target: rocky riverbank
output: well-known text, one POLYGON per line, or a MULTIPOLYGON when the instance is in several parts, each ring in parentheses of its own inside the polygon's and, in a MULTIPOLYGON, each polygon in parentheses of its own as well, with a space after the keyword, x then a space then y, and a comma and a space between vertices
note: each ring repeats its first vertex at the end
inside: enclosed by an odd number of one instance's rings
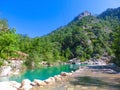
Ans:
POLYGON ((34 80, 32 83, 29 79, 25 79, 20 83, 19 83, 15 81, 0 82, 0 88, 1 86, 0 90, 8 90, 9 87, 9 90, 32 90, 37 87, 41 87, 39 88, 46 87, 52 85, 54 85, 58 82, 62 82, 72 75, 72 72, 70 73, 63 72, 59 75, 57 75, 53 77, 51 77, 43 81, 41 80, 34 79, 34 80))
POLYGON ((41 80, 34 79, 34 80, 32 83, 30 80, 26 79, 24 80, 20 83, 14 81, 4 82, 0 82, 0 86, 1 88, 0 90, 8 90, 9 87, 9 90, 81 90, 79 89, 84 90, 119 90, 120 88, 120 71, 116 71, 115 66, 111 65, 103 65, 95 66, 95 65, 93 66, 81 67, 77 70, 75 72, 71 72, 69 73, 63 72, 59 75, 57 75, 53 77, 51 77, 43 81, 41 80))
POLYGON ((71 73, 73 74, 64 80, 65 81, 55 83, 55 84, 41 87, 37 86, 38 87, 34 87, 30 90, 119 90, 120 88, 120 68, 118 67, 116 67, 117 68, 119 68, 119 71, 115 69, 115 66, 111 65, 98 65, 100 66, 95 65, 94 66, 82 67, 79 68, 81 69, 74 71, 76 72, 71 73))
MULTIPOLYGON (((23 66, 22 67, 23 61, 21 60, 2 60, 4 61, 4 65, 1 67, 0 68, 0 77, 4 77, 12 75, 20 74, 23 66)), ((91 66, 96 65, 106 65, 106 62, 110 60, 112 58, 110 57, 106 56, 108 57, 105 56, 104 58, 104 56, 98 59, 94 58, 96 59, 92 58, 84 62, 79 62, 82 61, 76 58, 72 59, 67 62, 69 64, 82 64, 93 65, 91 66)), ((48 66, 52 66, 53 65, 48 65, 47 62, 43 61, 39 63, 41 66, 46 66, 44 67, 48 66)), ((57 64, 61 64, 62 62, 59 61, 57 64)))
POLYGON ((6 77, 12 75, 20 74, 21 73, 22 65, 23 61, 19 60, 11 60, 7 61, 4 61, 4 65, 0 67, 0 77, 6 77))
MULTIPOLYGON (((0 86, 1 88, 0 90, 8 90, 9 87, 9 90, 81 90, 79 89, 84 90, 118 90, 119 87, 120 89, 120 80, 119 82, 120 76, 120 68, 112 64, 110 65, 106 65, 106 63, 102 60, 96 60, 95 62, 91 60, 90 60, 86 62, 83 62, 89 64, 89 66, 80 66, 79 69, 74 72, 73 71, 69 73, 63 72, 59 75, 54 76, 42 81, 43 80, 34 79, 34 81, 33 82, 29 81, 31 80, 25 79, 20 83, 19 83, 15 81, 0 82, 0 86), (106 79, 107 78, 109 79, 106 79), (104 80, 105 79, 107 80, 104 80)), ((17 67, 19 71, 18 65, 19 67, 20 65, 20 61, 17 65, 15 61, 12 65, 11 63, 8 69, 4 69, 8 72, 12 70, 14 69, 10 67, 17 67)), ((3 76, 8 74, 6 73, 4 73, 3 76)))

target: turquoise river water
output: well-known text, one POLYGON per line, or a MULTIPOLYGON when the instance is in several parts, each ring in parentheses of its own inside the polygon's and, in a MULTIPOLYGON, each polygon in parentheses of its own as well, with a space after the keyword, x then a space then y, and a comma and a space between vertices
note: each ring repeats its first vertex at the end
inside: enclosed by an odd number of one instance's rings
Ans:
POLYGON ((70 72, 75 70, 79 68, 79 66, 82 66, 80 65, 60 65, 58 66, 46 67, 38 69, 30 70, 28 70, 23 73, 22 74, 9 77, 4 77, 0 78, 0 81, 15 81, 20 82, 24 79, 28 79, 32 81, 35 79, 45 80, 46 79, 50 77, 52 77, 61 73, 62 72, 70 72))

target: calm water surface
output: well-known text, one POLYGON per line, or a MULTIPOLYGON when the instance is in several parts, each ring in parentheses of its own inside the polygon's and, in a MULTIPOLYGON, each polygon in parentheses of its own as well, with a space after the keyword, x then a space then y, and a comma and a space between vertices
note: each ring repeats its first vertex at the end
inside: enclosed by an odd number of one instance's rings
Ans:
POLYGON ((61 65, 59 66, 45 67, 40 69, 28 70, 22 74, 14 76, 7 78, 9 77, 0 78, 1 80, 0 81, 15 81, 20 82, 24 79, 28 79, 32 81, 35 79, 45 80, 46 79, 53 76, 60 74, 62 72, 70 72, 75 70, 79 68, 78 67, 81 65, 61 65))

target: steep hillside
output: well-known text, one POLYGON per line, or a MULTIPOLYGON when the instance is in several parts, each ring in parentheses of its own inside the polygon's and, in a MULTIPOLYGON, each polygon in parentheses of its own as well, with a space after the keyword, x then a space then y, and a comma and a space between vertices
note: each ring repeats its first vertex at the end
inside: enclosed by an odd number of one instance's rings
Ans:
POLYGON ((99 57, 105 53, 108 52, 108 54, 111 54, 110 43, 110 38, 109 36, 112 31, 110 25, 110 23, 104 20, 96 18, 96 17, 89 14, 85 16, 83 16, 83 12, 82 14, 75 18, 72 22, 65 26, 58 29, 47 36, 52 42, 56 42, 60 44, 61 45, 61 49, 64 54, 66 54, 66 51, 69 51, 69 56, 68 54, 67 58, 73 58, 77 57, 81 59, 81 60, 88 59, 95 56, 99 57), (80 17, 81 16, 83 17, 80 17))
POLYGON ((103 12, 99 15, 98 14, 98 18, 103 19, 107 21, 112 25, 110 26, 114 28, 120 25, 120 7, 117 8, 113 9, 111 8, 110 10, 110 8, 103 12))
POLYGON ((110 8, 103 12, 99 15, 97 16, 104 19, 107 19, 109 16, 110 19, 114 18, 115 19, 116 18, 120 20, 120 7, 114 9, 110 8))

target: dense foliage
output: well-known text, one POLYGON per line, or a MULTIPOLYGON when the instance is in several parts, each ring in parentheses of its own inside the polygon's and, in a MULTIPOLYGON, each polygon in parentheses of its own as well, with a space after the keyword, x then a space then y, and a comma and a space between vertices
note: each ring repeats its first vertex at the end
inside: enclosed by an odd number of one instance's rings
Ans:
POLYGON ((112 31, 110 35, 112 45, 112 49, 114 53, 115 57, 113 61, 115 63, 120 66, 120 7, 118 8, 112 9, 108 9, 99 15, 98 18, 103 19, 109 22, 112 29, 112 31))
POLYGON ((56 30, 45 36, 41 37, 30 38, 29 36, 25 35, 20 35, 15 33, 15 29, 10 29, 8 25, 6 20, 0 19, 0 59, 0 65, 2 65, 2 59, 17 58, 21 59, 25 59, 25 65, 33 68, 37 68, 38 67, 40 62, 45 61, 49 64, 59 62, 65 62, 69 60, 69 59, 76 58, 80 59, 82 61, 88 60, 91 58, 98 58, 105 54, 106 53, 109 55, 115 55, 117 59, 117 63, 119 64, 120 56, 120 38, 119 40, 120 34, 120 28, 114 29, 116 27, 120 25, 120 16, 120 8, 116 8, 118 9, 109 9, 98 16, 96 17, 91 15, 83 17, 80 19, 75 19, 67 25, 59 28, 56 30), (19 52, 27 54, 28 55, 23 55, 23 57, 20 56, 22 55, 16 52, 19 52), (28 58, 24 58, 24 56, 26 57, 28 58))
POLYGON ((114 58, 113 62, 120 66, 120 27, 117 27, 116 30, 115 34, 114 32, 114 37, 113 50, 115 54, 115 60, 114 58))
POLYGON ((16 54, 14 53, 17 49, 18 51, 18 44, 17 46, 18 42, 18 36, 15 32, 15 29, 10 29, 8 28, 6 20, 0 20, 0 57, 5 59, 9 59, 8 58, 13 56, 16 54))

